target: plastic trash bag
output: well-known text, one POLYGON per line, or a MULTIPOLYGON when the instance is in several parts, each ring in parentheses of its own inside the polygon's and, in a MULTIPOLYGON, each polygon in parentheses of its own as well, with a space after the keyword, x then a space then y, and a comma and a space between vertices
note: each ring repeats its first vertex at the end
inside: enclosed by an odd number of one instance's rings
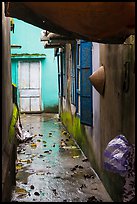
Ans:
POLYGON ((15 126, 15 130, 16 134, 15 132, 16 138, 17 138, 19 142, 24 142, 32 138, 32 136, 29 132, 24 129, 20 123, 20 122, 19 120, 15 126))
POLYGON ((120 174, 121 176, 125 176, 127 174, 128 170, 128 164, 129 166, 128 160, 128 156, 130 152, 130 149, 131 147, 126 138, 124 135, 119 135, 117 136, 109 142, 105 150, 104 151, 104 168, 109 171, 120 174))

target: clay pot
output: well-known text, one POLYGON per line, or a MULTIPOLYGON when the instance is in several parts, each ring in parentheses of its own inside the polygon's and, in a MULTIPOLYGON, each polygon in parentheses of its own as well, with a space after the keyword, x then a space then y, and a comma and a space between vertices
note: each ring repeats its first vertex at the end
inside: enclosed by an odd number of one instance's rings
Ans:
POLYGON ((104 91, 105 81, 105 71, 103 66, 102 66, 98 68, 93 74, 89 76, 89 79, 91 83, 98 92, 102 95, 103 95, 104 91))

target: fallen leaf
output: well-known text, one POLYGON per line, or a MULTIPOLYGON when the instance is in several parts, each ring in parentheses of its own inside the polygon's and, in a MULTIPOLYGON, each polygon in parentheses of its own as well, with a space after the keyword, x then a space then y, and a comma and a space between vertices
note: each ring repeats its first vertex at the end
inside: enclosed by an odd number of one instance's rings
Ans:
POLYGON ((87 178, 91 178, 92 175, 88 174, 84 174, 84 178, 86 179, 87 178))
POLYGON ((34 189, 34 185, 31 185, 30 188, 33 189, 34 189))
POLYGON ((36 143, 32 143, 31 146, 32 148, 36 148, 37 146, 37 144, 36 143))
POLYGON ((79 158, 79 155, 74 156, 71 158, 75 158, 73 159, 78 158, 79 158))
POLYGON ((44 172, 40 170, 41 171, 36 172, 36 175, 45 175, 45 172, 44 172))
MULTIPOLYGON (((16 197, 20 199, 21 199, 25 197, 26 196, 28 195, 26 194, 20 194, 16 197)), ((17 201, 16 200, 16 202, 17 202, 17 201)))
POLYGON ((44 151, 44 153, 49 153, 49 150, 45 150, 47 151, 44 151))
POLYGON ((45 156, 40 154, 38 157, 39 158, 43 158, 45 156))
POLYGON ((86 188, 86 185, 84 184, 83 184, 79 187, 81 188, 79 189, 86 188))
POLYGON ((86 162, 89 160, 86 158, 81 161, 86 162))
POLYGON ((56 190, 57 189, 52 189, 53 192, 56 196, 58 194, 56 190))
POLYGON ((32 161, 33 160, 29 159, 27 160, 27 164, 32 163, 32 161))
POLYGON ((19 170, 23 168, 23 166, 21 165, 16 165, 16 170, 19 170))
POLYGON ((49 137, 53 136, 52 135, 51 131, 50 133, 49 131, 49 137))
POLYGON ((78 168, 83 169, 83 166, 78 166, 78 168))
POLYGON ((66 131, 62 131, 63 136, 64 134, 68 134, 67 133, 66 131))
POLYGON ((47 172, 47 174, 51 174, 51 172, 47 172))
POLYGON ((34 192, 35 195, 38 196, 40 195, 38 192, 34 192))
POLYGON ((19 162, 24 162, 31 163, 32 162, 29 158, 28 160, 26 159, 27 160, 20 159, 19 162))
POLYGON ((78 147, 74 146, 63 146, 64 149, 76 149, 78 147))
POLYGON ((26 196, 27 192, 25 189, 21 188, 16 188, 15 192, 19 194, 25 195, 23 194, 25 194, 26 196))

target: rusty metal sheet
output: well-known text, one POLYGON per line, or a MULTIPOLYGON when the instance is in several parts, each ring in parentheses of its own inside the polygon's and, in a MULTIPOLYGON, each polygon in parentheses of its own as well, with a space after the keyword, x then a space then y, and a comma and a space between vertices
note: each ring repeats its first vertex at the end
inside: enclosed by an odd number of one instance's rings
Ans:
POLYGON ((14 17, 51 32, 60 34, 65 35, 69 37, 91 41, 95 42, 106 43, 123 43, 128 36, 135 33, 135 2, 5 2, 5 13, 7 17, 14 17))

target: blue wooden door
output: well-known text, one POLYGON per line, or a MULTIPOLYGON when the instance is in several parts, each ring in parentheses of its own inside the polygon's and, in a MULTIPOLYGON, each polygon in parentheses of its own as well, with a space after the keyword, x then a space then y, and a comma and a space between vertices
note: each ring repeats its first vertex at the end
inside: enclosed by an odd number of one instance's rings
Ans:
POLYGON ((80 45, 80 117, 81 123, 83 123, 87 125, 92 125, 93 116, 92 103, 92 86, 89 80, 89 77, 92 73, 92 44, 91 42, 87 42, 83 40, 81 40, 80 45))

